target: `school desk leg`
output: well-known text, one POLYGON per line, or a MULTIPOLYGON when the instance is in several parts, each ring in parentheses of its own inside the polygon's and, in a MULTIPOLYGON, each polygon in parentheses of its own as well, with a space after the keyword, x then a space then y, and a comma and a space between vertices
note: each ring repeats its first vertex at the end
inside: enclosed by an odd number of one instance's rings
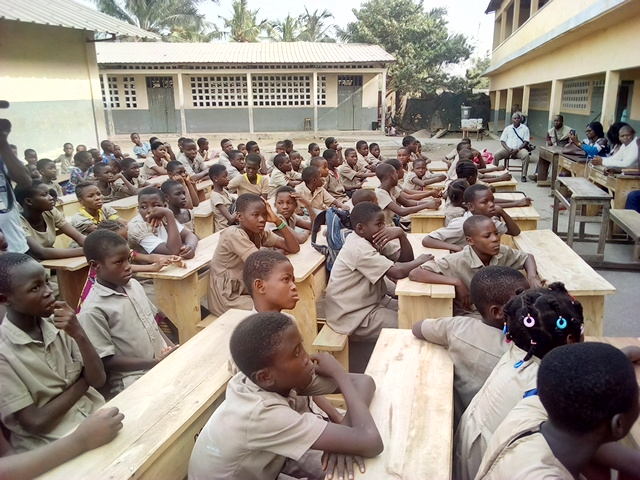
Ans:
POLYGON ((202 202, 206 200, 206 192, 203 188, 203 190, 198 190, 197 193, 198 198, 200 202, 202 202))
POLYGON ((198 295, 197 272, 179 281, 154 278, 154 285, 158 307, 171 321, 178 328, 180 344, 182 344, 197 334, 196 325, 201 321, 200 306, 200 300, 198 295))
POLYGON ((413 324, 418 321, 425 319, 452 316, 453 310, 453 298, 434 298, 423 296, 407 296, 401 295, 398 297, 399 303, 399 329, 411 329, 413 324))
POLYGON ((315 352, 312 346, 314 340, 318 333, 317 324, 317 320, 316 299, 314 285, 314 275, 309 275, 306 279, 300 282, 296 282, 299 296, 299 300, 293 310, 289 310, 285 311, 296 318, 298 327, 302 336, 305 348, 309 352, 315 352))
POLYGON ((60 295, 63 300, 74 309, 76 308, 84 286, 88 276, 89 266, 73 271, 69 271, 58 269, 56 273, 58 280, 60 295))
POLYGON ((604 296, 575 296, 574 294, 575 299, 580 302, 583 308, 583 315, 585 322, 584 336, 603 336, 604 318, 604 296))
POLYGON ((201 239, 205 238, 213 234, 213 215, 205 217, 194 217, 194 229, 197 236, 201 239))

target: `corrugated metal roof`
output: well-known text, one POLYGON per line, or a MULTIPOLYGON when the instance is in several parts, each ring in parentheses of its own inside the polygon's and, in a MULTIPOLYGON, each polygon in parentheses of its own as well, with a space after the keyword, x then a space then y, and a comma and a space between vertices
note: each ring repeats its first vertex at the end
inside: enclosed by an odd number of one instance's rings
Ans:
POLYGON ((302 42, 227 43, 173 43, 151 42, 143 43, 124 42, 120 43, 102 43, 96 45, 98 64, 275 64, 294 64, 323 63, 338 64, 379 62, 384 63, 395 62, 395 58, 377 45, 342 43, 302 42))
POLYGON ((485 12, 486 15, 495 11, 499 8, 502 3, 502 0, 490 0, 489 4, 485 12))
POLYGON ((146 38, 159 39, 157 35, 146 31, 83 5, 77 3, 72 0, 0 0, 0 19, 4 19, 37 24, 64 27, 74 29, 146 38))

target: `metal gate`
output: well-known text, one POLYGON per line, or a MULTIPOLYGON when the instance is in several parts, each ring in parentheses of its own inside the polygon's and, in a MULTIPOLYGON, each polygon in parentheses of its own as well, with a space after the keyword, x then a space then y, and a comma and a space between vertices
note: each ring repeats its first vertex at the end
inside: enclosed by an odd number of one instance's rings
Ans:
POLYGON ((151 131, 154 133, 177 133, 176 114, 173 90, 173 77, 146 77, 147 90, 149 109, 151 117, 151 131))
POLYGON ((338 130, 362 130, 362 91, 363 79, 362 75, 348 76, 339 75, 338 78, 338 130))

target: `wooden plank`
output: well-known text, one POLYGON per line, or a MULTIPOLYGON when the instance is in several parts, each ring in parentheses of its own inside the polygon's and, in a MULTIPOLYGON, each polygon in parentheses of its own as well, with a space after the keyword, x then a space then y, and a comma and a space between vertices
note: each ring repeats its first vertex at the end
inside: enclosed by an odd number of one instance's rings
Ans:
POLYGON ((580 200, 589 200, 591 199, 596 200, 611 199, 611 196, 584 178, 576 177, 558 177, 558 181, 563 185, 570 189, 572 194, 571 197, 580 200))
POLYGON ((144 478, 162 478, 181 479, 186 477, 190 453, 195 443, 195 436, 210 417, 218 399, 223 396, 230 374, 227 366, 229 358, 229 340, 234 327, 250 313, 239 310, 229 310, 215 322, 151 370, 133 385, 106 404, 105 408, 116 406, 125 414, 124 427, 111 443, 86 453, 40 477, 46 479, 98 478, 103 479, 144 478))
POLYGON ((339 351, 343 350, 348 342, 348 335, 337 333, 327 324, 325 324, 313 342, 313 347, 322 351, 339 351))
POLYGON ((427 166, 430 171, 435 172, 444 172, 448 171, 449 167, 449 165, 445 162, 441 160, 436 160, 438 161, 431 161, 427 166))
POLYGON ((640 237, 640 213, 633 210, 621 209, 612 209, 610 212, 610 216, 612 220, 623 228, 632 238, 637 239, 640 237))
POLYGON ((377 387, 370 409, 382 437, 385 449, 378 457, 367 460, 365 478, 415 480, 451 478, 453 430, 453 365, 445 349, 431 343, 418 340, 407 330, 383 329, 365 372, 375 379, 377 387))
POLYGON ((295 279, 296 283, 303 281, 316 270, 319 266, 324 264, 325 256, 316 250, 311 244, 310 237, 304 244, 300 245, 300 250, 298 253, 286 255, 294 267, 295 279))
POLYGON ((363 184, 362 188, 375 190, 376 189, 381 186, 380 185, 380 180, 375 176, 371 177, 366 178, 363 184))

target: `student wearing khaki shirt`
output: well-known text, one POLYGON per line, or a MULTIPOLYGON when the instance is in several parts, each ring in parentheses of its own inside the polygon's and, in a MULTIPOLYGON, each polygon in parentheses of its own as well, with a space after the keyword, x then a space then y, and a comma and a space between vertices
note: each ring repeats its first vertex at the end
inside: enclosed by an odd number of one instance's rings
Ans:
POLYGON ((517 293, 530 287, 522 273, 508 267, 488 266, 481 269, 472 279, 470 289, 472 300, 477 307, 482 319, 465 316, 446 317, 433 320, 429 319, 418 322, 413 326, 413 332, 416 337, 446 347, 454 365, 454 394, 455 428, 470 402, 482 387, 496 365, 509 346, 502 331, 504 320, 503 307, 517 293))
POLYGON ((358 163, 357 153, 356 153, 355 149, 350 148, 345 150, 345 161, 337 169, 340 180, 345 188, 353 189, 361 187, 366 178, 375 176, 375 173, 361 167, 358 163))
POLYGON ((228 186, 229 190, 236 191, 238 195, 249 193, 259 195, 266 199, 268 198, 269 186, 269 177, 265 175, 261 175, 257 172, 260 170, 261 160, 260 156, 256 154, 248 154, 246 160, 245 169, 245 173, 234 178, 230 181, 228 186))
POLYGON ((355 206, 351 214, 351 220, 354 230, 347 238, 334 263, 326 292, 326 307, 327 321, 334 331, 349 335, 355 340, 364 341, 374 341, 378 336, 382 328, 398 328, 398 302, 387 295, 385 277, 396 280, 406 277, 410 270, 432 256, 422 255, 414 260, 413 251, 402 228, 386 228, 382 210, 378 206, 368 202, 362 202, 355 206), (399 239, 400 249, 397 243, 389 243, 394 239, 399 239))
POLYGON ((324 182, 318 167, 312 166, 304 168, 302 176, 304 182, 295 187, 296 193, 310 203, 315 210, 325 210, 332 206, 348 210, 349 208, 326 191, 323 186, 324 182))
POLYGON ((292 166, 289 156, 285 154, 277 154, 274 158, 274 167, 271 172, 269 179, 269 199, 273 198, 280 187, 287 186, 295 187, 302 182, 302 176, 298 172, 294 172, 292 166))

